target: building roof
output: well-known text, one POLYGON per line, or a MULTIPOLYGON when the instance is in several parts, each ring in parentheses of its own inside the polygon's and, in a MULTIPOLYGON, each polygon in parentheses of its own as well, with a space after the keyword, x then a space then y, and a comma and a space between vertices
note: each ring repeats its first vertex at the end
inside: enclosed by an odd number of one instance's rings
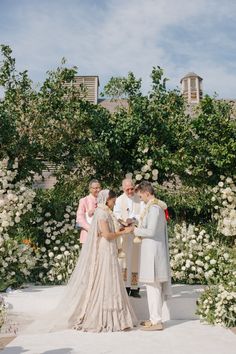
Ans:
POLYGON ((98 86, 100 86, 99 77, 98 75, 76 75, 75 78, 76 80, 86 78, 97 78, 98 80, 98 86))
POLYGON ((114 100, 108 99, 99 99, 98 102, 98 104, 107 109, 110 113, 113 113, 118 110, 116 109, 123 108, 128 108, 128 103, 127 99, 112 99, 114 100))
POLYGON ((201 80, 203 80, 200 76, 193 72, 190 72, 186 74, 180 81, 180 84, 183 80, 184 79, 191 77, 196 77, 200 79, 201 80))

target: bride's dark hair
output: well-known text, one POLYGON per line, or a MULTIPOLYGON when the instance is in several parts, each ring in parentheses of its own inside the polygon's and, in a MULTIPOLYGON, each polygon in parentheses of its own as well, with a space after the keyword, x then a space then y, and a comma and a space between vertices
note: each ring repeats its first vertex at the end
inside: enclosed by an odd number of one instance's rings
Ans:
POLYGON ((107 201, 116 197, 116 193, 112 190, 109 190, 109 192, 108 196, 107 201))

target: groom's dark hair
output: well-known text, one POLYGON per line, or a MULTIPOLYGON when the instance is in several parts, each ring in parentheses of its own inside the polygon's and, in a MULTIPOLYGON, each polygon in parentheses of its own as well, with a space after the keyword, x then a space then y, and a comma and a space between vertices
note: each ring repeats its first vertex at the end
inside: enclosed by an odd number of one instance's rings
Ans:
POLYGON ((154 195, 154 189, 151 183, 147 181, 142 181, 135 189, 138 193, 138 191, 143 192, 148 192, 152 195, 154 195))

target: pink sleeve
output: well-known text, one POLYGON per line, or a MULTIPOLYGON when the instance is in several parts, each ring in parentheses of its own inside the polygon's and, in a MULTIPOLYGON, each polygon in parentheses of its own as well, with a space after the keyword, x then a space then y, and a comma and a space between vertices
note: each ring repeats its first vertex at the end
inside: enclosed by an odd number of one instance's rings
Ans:
POLYGON ((87 231, 88 231, 89 227, 89 225, 86 220, 85 216, 86 212, 86 206, 85 199, 83 198, 81 199, 80 200, 79 205, 78 207, 76 221, 79 225, 81 227, 87 231))

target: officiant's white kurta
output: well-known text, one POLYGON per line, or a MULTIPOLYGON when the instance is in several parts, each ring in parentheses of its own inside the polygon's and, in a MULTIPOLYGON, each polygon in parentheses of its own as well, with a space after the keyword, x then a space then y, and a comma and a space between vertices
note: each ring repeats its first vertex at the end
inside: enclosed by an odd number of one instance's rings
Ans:
MULTIPOLYGON (((140 259, 140 244, 133 244, 134 234, 129 234, 124 236, 117 242, 123 241, 122 248, 125 253, 125 258, 119 260, 125 284, 126 287, 130 287, 134 288, 138 286, 140 259)), ((141 202, 139 198, 136 194, 130 198, 124 193, 117 198, 115 206, 113 211, 117 219, 127 220, 127 218, 135 218, 138 220, 143 203, 141 202)), ((122 246, 118 244, 118 248, 122 246)))
POLYGON ((142 283, 151 283, 158 282, 162 283, 163 295, 171 295, 170 278, 171 280, 170 271, 168 245, 167 224, 164 211, 159 205, 152 205, 147 212, 138 228, 135 228, 135 236, 142 236, 141 249, 140 264, 139 281, 142 283))

